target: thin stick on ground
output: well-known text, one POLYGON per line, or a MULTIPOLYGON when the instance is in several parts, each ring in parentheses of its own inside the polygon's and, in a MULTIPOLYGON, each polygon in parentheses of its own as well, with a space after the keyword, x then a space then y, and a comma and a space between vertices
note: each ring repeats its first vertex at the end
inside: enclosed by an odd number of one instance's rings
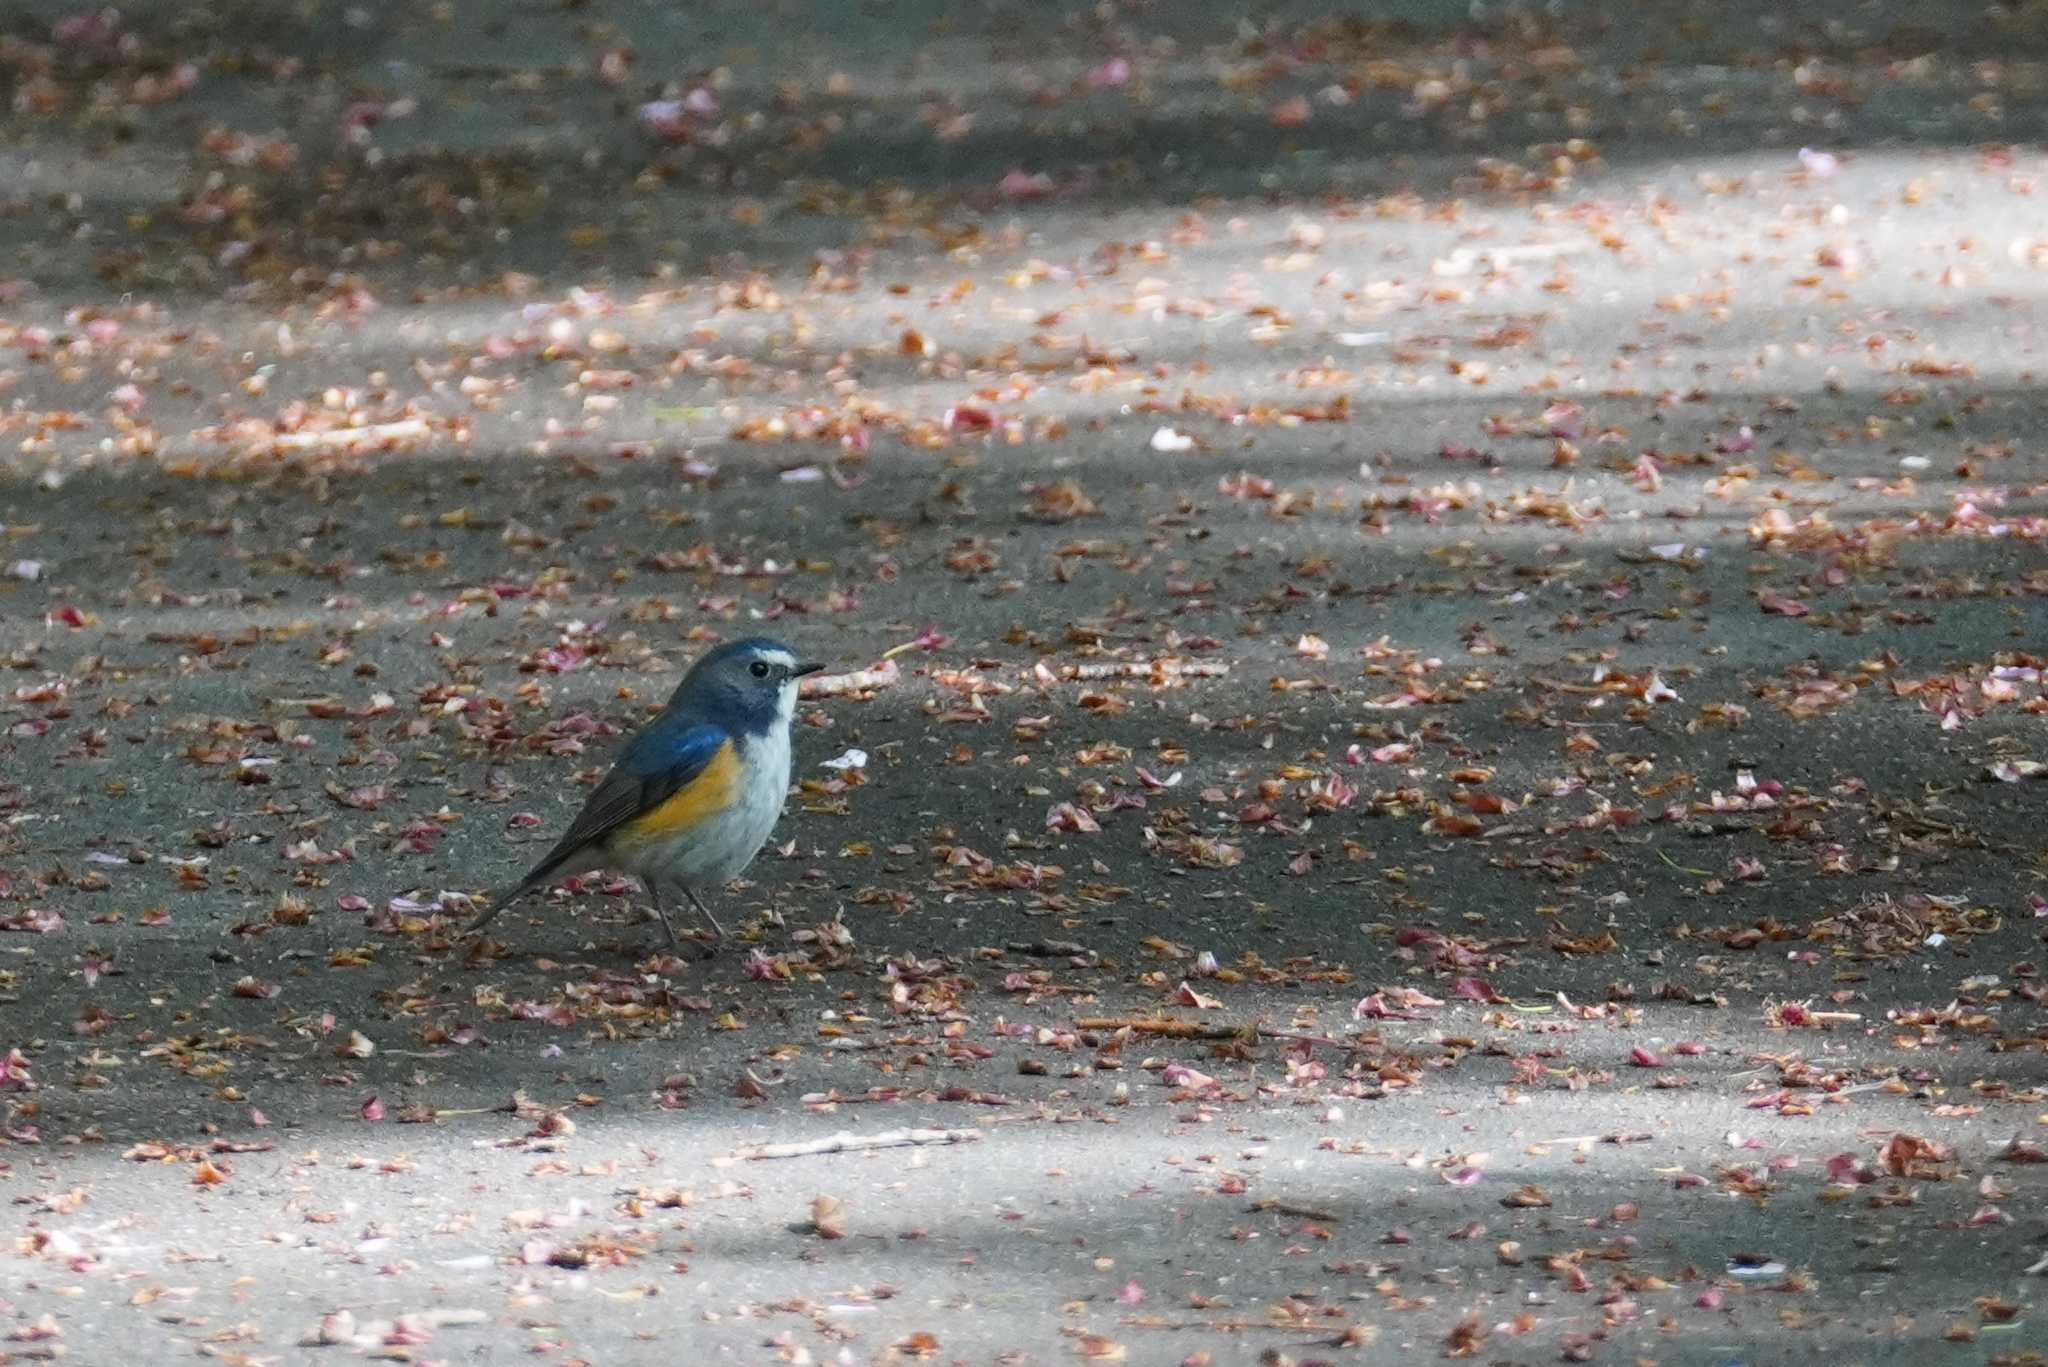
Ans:
POLYGON ((1126 1030, 1132 1033, 1184 1039, 1210 1041, 1239 1040, 1255 1036, 1259 1038, 1306 1043, 1340 1049, 1357 1049, 1364 1046, 1322 1035, 1283 1030, 1262 1026, 1214 1024, 1163 1017, 1102 1017, 1077 1019, 1076 1028, 1086 1031, 1109 1033, 1126 1030))
POLYGON ((425 420, 415 418, 359 427, 348 427, 278 434, 270 439, 274 447, 285 450, 320 447, 349 446, 396 441, 429 436, 433 430, 425 420))
POLYGON ((1089 681, 1130 678, 1199 678, 1222 677, 1228 674, 1230 666, 1225 662, 1200 660, 1192 661, 1163 658, 1151 661, 1093 662, 1064 666, 1061 671, 1062 676, 1070 680, 1089 681))
POLYGON ((901 670, 892 659, 885 659, 879 666, 836 674, 806 676, 800 683, 799 696, 806 700, 865 692, 891 686, 901 679, 901 670))
POLYGON ((981 1131, 966 1129, 914 1129, 906 1128, 865 1135, 843 1132, 816 1140, 751 1146, 737 1150, 736 1157, 747 1160, 765 1160, 873 1150, 909 1146, 932 1146, 977 1142, 983 1137, 981 1131))
POLYGON ((1240 1038, 1248 1034, 1248 1027, 1239 1025, 1212 1024, 1171 1018, 1119 1017, 1097 1017, 1076 1020, 1077 1028, 1087 1031, 1112 1033, 1127 1030, 1133 1033, 1199 1040, 1223 1040, 1240 1038))
POLYGON ((1273 1213, 1325 1223, 1340 1223, 1342 1216, 1323 1208, 1273 1199, 1254 1201, 1248 1209, 1255 1213, 1273 1213))

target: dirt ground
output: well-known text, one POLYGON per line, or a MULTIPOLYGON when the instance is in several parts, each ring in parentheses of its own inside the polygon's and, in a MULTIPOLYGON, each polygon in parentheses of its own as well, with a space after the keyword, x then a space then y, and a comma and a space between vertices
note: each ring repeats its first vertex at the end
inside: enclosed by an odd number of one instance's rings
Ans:
POLYGON ((2048 1240, 2048 870, 2042 834, 2048 511, 2037 321, 2048 302, 2048 10, 2038 6, 1456 6, 580 3, 306 4, 10 8, 0 32, 0 873, 1 1361, 820 1364, 1788 1363, 2039 1364, 2048 1240), (735 936, 713 957, 671 955, 631 883, 594 876, 460 938, 477 896, 521 872, 707 643, 765 632, 832 666, 798 723, 796 791, 750 881, 707 898, 735 936))

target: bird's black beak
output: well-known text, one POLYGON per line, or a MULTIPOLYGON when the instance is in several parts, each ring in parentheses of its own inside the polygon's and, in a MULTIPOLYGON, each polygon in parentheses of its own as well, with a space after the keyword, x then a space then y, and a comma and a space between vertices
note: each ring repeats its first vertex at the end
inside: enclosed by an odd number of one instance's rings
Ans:
POLYGON ((826 666, 819 662, 806 662, 795 665, 790 672, 792 677, 801 677, 822 671, 826 666))

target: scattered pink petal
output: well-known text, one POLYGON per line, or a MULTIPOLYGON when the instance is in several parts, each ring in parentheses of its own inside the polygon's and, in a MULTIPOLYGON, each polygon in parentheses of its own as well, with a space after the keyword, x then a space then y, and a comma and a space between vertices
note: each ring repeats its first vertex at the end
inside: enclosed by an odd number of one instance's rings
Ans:
POLYGON ((0 1057, 0 1090, 13 1090, 22 1091, 33 1090, 37 1087, 31 1073, 29 1061, 17 1047, 8 1050, 4 1057, 0 1057))
POLYGON ((1016 201, 1033 200, 1047 197, 1053 193, 1055 186, 1050 176, 1044 173, 1028 173, 1020 169, 1012 169, 1001 178, 996 187, 996 193, 1000 198, 1016 201))
POLYGON ((1129 61, 1122 57, 1113 57, 1090 69, 1087 74, 1087 83, 1093 88, 1099 89, 1120 87, 1128 83, 1132 75, 1132 67, 1129 61))

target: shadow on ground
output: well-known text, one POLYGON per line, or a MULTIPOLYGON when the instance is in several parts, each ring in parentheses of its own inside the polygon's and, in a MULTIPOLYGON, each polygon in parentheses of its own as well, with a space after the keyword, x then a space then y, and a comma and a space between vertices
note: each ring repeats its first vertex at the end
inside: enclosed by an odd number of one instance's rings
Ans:
POLYGON ((760 7, 599 5, 507 16, 496 5, 188 6, 94 22, 62 5, 17 6, 0 91, 24 112, 5 157, 16 191, 1 226, 21 278, 61 305, 111 292, 189 302, 240 290, 266 303, 321 303, 365 286, 394 304, 412 292, 499 287, 506 271, 536 280, 542 291, 732 266, 782 271, 858 247, 966 251, 1079 214, 1101 221, 1195 207, 1462 199, 1518 205, 1655 192, 1673 161, 1715 165, 1770 148, 1794 169, 1793 150, 1946 151, 2035 141, 2043 128, 2034 72, 2048 34, 2027 8, 1813 21, 1765 6, 1722 7, 1714 21, 1676 18, 1669 7, 1502 9, 1474 21, 1457 6, 1418 6, 1404 18, 1344 17, 1306 6, 1126 6, 1094 11, 1018 5, 788 6, 781 25, 760 7), (688 108, 651 133, 637 111, 664 98, 688 108), (609 79, 603 54, 633 54, 609 79), (198 83, 166 96, 183 67, 198 83))

